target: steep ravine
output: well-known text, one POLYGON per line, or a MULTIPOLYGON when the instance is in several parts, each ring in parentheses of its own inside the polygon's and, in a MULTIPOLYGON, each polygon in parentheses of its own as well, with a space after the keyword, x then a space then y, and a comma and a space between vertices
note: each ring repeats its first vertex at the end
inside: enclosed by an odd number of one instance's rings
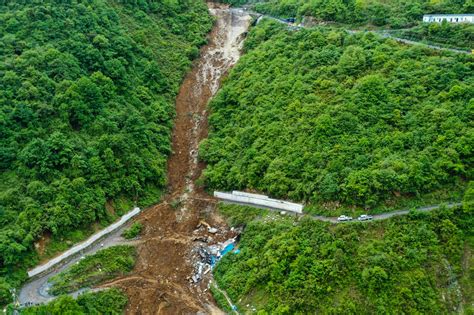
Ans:
MULTIPOLYGON (((124 277, 119 278, 94 289, 98 290, 109 287, 120 287, 129 297, 129 303, 126 310, 127 314, 192 314, 199 313, 218 314, 223 313, 216 307, 208 288, 211 277, 209 272, 198 284, 190 280, 195 268, 194 253, 196 236, 204 237, 207 229, 196 229, 202 219, 219 229, 219 233, 212 235, 214 242, 222 241, 234 235, 214 212, 215 200, 194 184, 205 165, 199 162, 197 155, 199 142, 207 136, 207 104, 218 90, 222 78, 239 59, 245 34, 250 25, 251 18, 246 12, 219 4, 209 3, 209 10, 216 20, 207 45, 202 48, 200 58, 195 61, 192 69, 184 79, 176 100, 176 115, 172 139, 173 152, 168 161, 168 193, 162 203, 144 210, 136 220, 144 223, 144 231, 139 239, 131 242, 123 239, 120 234, 124 227, 101 240, 101 244, 97 244, 86 249, 82 255, 92 254, 102 246, 106 247, 126 243, 136 245, 138 256, 137 262, 132 273, 124 277)), ((47 292, 48 280, 53 276, 79 260, 80 256, 72 258, 64 265, 25 284, 22 289, 19 296, 20 303, 45 303, 54 299, 47 292)))
POLYGON ((194 269, 191 254, 194 244, 193 239, 196 235, 196 227, 202 218, 224 232, 213 238, 217 241, 221 237, 223 241, 229 232, 221 221, 214 214, 215 201, 194 184, 205 166, 197 160, 198 143, 207 136, 207 104, 218 90, 222 78, 239 59, 245 33, 250 25, 251 17, 242 10, 229 8, 225 6, 209 3, 210 10, 217 20, 209 38, 208 45, 202 48, 200 57, 194 64, 193 68, 183 81, 176 103, 176 116, 172 140, 173 152, 168 163, 168 174, 169 192, 164 202, 145 211, 138 219, 145 225, 143 236, 136 246, 140 257, 132 274, 105 285, 121 287, 129 296, 130 302, 127 310, 128 314, 185 314, 198 312, 213 313, 220 312, 214 305, 208 286, 209 276, 196 285, 189 281, 194 269))

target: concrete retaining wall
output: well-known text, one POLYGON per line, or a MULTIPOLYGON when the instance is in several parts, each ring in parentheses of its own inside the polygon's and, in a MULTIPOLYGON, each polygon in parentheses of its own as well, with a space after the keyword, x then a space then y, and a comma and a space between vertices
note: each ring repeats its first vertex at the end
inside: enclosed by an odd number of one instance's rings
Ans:
POLYGON ((214 194, 215 197, 226 202, 236 203, 246 205, 266 208, 286 211, 293 212, 298 214, 302 214, 303 205, 295 203, 280 200, 272 199, 267 196, 258 194, 253 194, 244 192, 234 191, 231 193, 219 192, 215 191, 214 194))
POLYGON ((90 246, 106 235, 114 231, 123 225, 128 221, 135 216, 140 213, 141 210, 137 207, 130 212, 121 217, 121 219, 106 228, 95 234, 85 241, 71 248, 62 254, 56 257, 44 264, 33 269, 27 272, 30 278, 42 273, 46 271, 65 260, 90 246))

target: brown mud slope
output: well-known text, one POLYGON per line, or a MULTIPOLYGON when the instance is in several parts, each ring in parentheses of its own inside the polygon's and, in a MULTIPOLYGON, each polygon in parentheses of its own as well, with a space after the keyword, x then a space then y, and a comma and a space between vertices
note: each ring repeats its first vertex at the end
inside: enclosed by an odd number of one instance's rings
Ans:
POLYGON ((132 274, 115 280, 103 286, 118 286, 127 293, 130 302, 126 310, 128 314, 170 314, 219 313, 208 289, 211 274, 207 274, 201 282, 194 284, 190 279, 194 272, 193 249, 197 237, 211 237, 214 242, 222 241, 234 235, 214 213, 215 201, 200 189, 195 187, 195 181, 200 175, 204 165, 197 160, 198 143, 207 136, 207 105, 212 96, 217 92, 221 78, 238 60, 244 35, 250 25, 250 16, 241 10, 229 8, 221 5, 209 4, 211 13, 216 17, 216 22, 213 30, 209 36, 209 44, 201 50, 201 58, 196 61, 192 70, 185 78, 176 101, 176 110, 177 114, 173 134, 173 152, 168 163, 168 174, 169 192, 164 202, 143 212, 138 219, 145 227, 142 237, 137 243, 138 261, 132 274), (201 219, 220 229, 219 233, 211 235, 204 228, 196 229, 201 219))

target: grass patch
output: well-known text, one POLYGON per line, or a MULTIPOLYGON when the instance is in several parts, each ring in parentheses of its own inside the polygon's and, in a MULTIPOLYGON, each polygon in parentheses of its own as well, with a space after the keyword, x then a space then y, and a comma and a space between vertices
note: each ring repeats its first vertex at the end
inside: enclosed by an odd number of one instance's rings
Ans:
POLYGON ((231 312, 232 310, 225 297, 223 293, 217 289, 213 284, 210 289, 213 296, 217 304, 220 309, 226 312, 231 312))
POLYGON ((461 285, 463 298, 464 299, 463 304, 468 306, 467 307, 464 314, 474 314, 474 254, 473 256, 474 248, 474 236, 470 234, 465 240, 463 257, 462 264, 462 275, 459 281, 461 285))
POLYGON ((61 235, 54 235, 48 243, 45 248, 43 253, 39 257, 41 261, 51 258, 57 255, 58 253, 63 252, 73 246, 73 245, 83 241, 90 236, 96 232, 92 225, 87 226, 73 231, 68 231, 61 235))
POLYGON ((133 201, 125 196, 121 196, 121 197, 114 199, 114 208, 116 215, 121 216, 133 209, 134 205, 133 201))
POLYGON ((460 202, 466 187, 465 183, 461 183, 455 187, 442 189, 419 196, 402 196, 392 199, 387 200, 382 204, 376 206, 371 209, 366 209, 362 207, 344 205, 333 203, 317 203, 305 205, 304 212, 309 214, 331 216, 338 216, 342 214, 349 215, 355 217, 361 214, 378 214, 400 210, 404 210, 413 209, 425 206, 437 205, 444 203, 451 203, 460 202))
POLYGON ((145 208, 151 206, 160 202, 163 195, 163 190, 158 187, 156 187, 152 185, 147 185, 144 190, 143 195, 138 202, 138 206, 145 208))
POLYGON ((128 302, 128 298, 123 292, 115 288, 98 292, 86 293, 78 297, 76 300, 69 296, 62 296, 55 300, 45 305, 26 308, 21 310, 21 315, 46 314, 122 314, 128 302))
POLYGON ((143 228, 143 225, 139 222, 135 222, 127 229, 122 233, 122 236, 126 239, 132 239, 138 236, 141 232, 143 228))
POLYGON ((102 250, 93 255, 87 256, 82 260, 68 269, 51 278, 52 287, 49 292, 54 295, 58 295, 73 292, 81 288, 92 286, 125 274, 132 270, 135 263, 136 253, 134 246, 119 245, 102 250))
POLYGON ((256 208, 252 207, 232 204, 219 203, 218 208, 219 213, 225 217, 230 225, 235 226, 241 225, 245 225, 257 218, 268 214, 269 210, 256 208))

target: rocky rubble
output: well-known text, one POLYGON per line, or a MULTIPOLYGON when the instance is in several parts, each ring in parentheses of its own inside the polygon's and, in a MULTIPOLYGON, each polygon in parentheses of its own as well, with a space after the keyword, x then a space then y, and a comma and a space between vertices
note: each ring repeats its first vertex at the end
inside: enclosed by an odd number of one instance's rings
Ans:
POLYGON ((241 233, 241 229, 223 227, 213 227, 204 221, 200 221, 193 233, 193 237, 194 245, 191 251, 189 260, 194 268, 193 273, 189 278, 190 283, 197 285, 200 282, 206 277, 215 265, 217 261, 221 259, 226 254, 232 251, 235 247, 241 233))

